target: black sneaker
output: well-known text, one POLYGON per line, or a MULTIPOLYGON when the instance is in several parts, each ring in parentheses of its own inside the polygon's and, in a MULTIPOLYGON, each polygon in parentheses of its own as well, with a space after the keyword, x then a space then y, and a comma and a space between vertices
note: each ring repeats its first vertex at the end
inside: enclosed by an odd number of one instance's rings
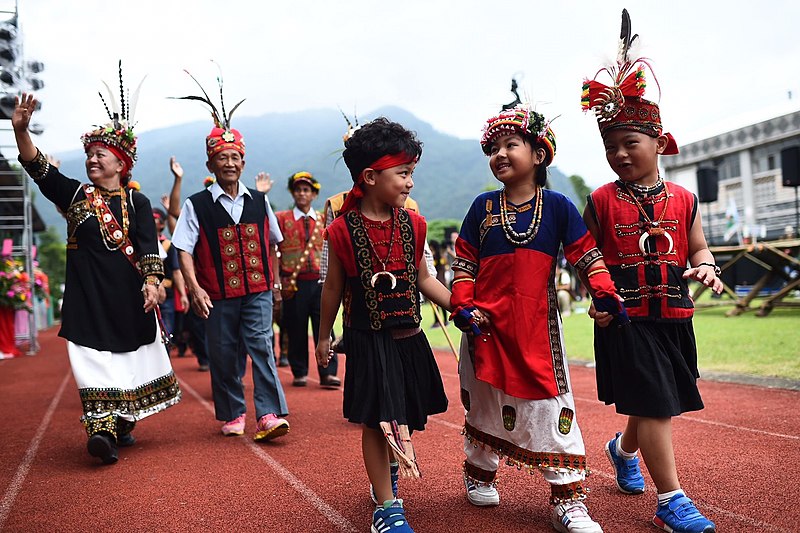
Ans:
POLYGON ((100 458, 104 464, 113 464, 117 462, 118 458, 117 446, 114 438, 108 434, 98 433, 90 437, 87 444, 87 449, 90 455, 100 458))

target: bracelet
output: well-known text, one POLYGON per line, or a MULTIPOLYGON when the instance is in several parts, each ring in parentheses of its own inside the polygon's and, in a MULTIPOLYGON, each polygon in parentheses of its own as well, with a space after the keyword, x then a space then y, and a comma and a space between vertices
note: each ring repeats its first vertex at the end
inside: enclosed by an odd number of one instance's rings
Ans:
POLYGON ((714 271, 715 276, 720 276, 722 272, 720 267, 715 264, 704 262, 702 262, 697 265, 697 267, 704 266, 711 267, 714 271))
POLYGON ((282 289, 282 285, 279 283, 273 283, 272 288, 275 289, 280 290, 282 289))

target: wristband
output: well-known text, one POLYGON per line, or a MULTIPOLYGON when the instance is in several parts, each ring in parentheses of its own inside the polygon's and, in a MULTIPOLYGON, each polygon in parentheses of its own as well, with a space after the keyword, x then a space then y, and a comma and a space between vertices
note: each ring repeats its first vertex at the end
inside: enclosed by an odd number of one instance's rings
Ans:
POLYGON ((714 271, 715 276, 719 277, 721 274, 721 268, 715 264, 704 262, 702 262, 697 265, 697 267, 704 266, 711 267, 714 271))

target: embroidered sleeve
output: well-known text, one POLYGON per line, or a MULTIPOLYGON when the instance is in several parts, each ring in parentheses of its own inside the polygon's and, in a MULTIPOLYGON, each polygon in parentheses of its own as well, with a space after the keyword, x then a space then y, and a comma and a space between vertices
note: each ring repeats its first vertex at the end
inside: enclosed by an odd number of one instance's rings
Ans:
POLYGON ((31 177, 33 179, 37 181, 46 177, 52 166, 43 153, 37 148, 37 156, 31 161, 24 161, 18 156, 18 160, 25 170, 31 177))
POLYGON ((142 276, 154 275, 162 279, 164 275, 164 268, 163 263, 158 254, 147 254, 139 257, 139 264, 142 276))
POLYGON ((593 247, 587 251, 577 260, 574 263, 575 268, 581 271, 585 271, 590 265, 603 258, 602 253, 595 247, 593 247))

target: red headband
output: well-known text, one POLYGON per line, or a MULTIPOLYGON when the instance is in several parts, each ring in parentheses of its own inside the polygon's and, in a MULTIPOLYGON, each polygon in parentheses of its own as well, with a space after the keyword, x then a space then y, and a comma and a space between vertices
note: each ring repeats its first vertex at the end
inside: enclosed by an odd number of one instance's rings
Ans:
POLYGON ((367 169, 371 169, 378 172, 394 167, 411 163, 417 161, 417 159, 404 152, 399 152, 394 154, 384 155, 361 171, 351 190, 347 195, 343 204, 340 210, 340 214, 345 213, 350 210, 355 209, 358 200, 364 196, 363 191, 360 186, 364 180, 364 174, 367 169))
POLYGON ((108 143, 100 141, 96 141, 85 145, 85 150, 87 150, 93 146, 101 146, 109 151, 122 162, 123 166, 121 173, 121 184, 126 184, 130 177, 129 173, 132 167, 132 162, 129 155, 124 152, 119 148, 108 143))

